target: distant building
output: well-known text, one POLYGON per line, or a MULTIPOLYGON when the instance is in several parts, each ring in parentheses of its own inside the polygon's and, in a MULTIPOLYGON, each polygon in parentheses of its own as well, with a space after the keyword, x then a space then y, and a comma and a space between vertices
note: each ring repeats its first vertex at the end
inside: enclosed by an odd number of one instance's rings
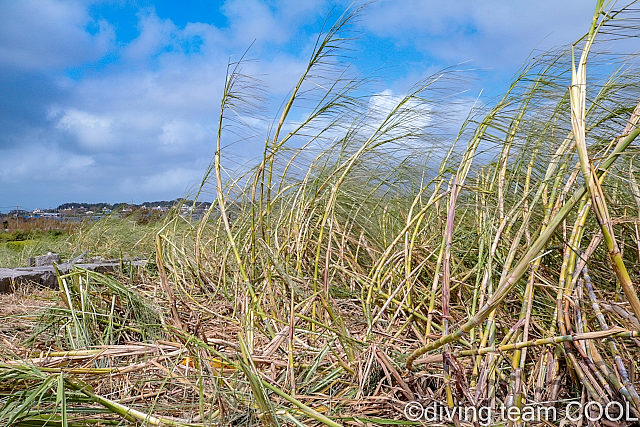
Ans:
POLYGON ((29 215, 31 213, 27 211, 22 209, 15 209, 17 210, 13 210, 8 213, 8 216, 15 217, 25 217, 29 215))

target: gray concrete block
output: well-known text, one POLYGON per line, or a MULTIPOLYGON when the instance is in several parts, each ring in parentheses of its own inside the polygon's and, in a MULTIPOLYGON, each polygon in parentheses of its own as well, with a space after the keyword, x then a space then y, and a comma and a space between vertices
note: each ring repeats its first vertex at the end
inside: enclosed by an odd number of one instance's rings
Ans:
MULTIPOLYGON (((58 288, 56 275, 53 265, 45 265, 41 266, 10 269, 6 268, 0 268, 0 293, 12 293, 20 284, 33 283, 51 288, 58 288)), ((107 273, 116 271, 120 269, 121 260, 106 260, 102 262, 75 264, 77 267, 102 273, 107 273)), ((122 260, 123 263, 138 267, 144 266, 146 260, 133 259, 135 260, 122 260)), ((58 264, 59 271, 64 274, 68 272, 73 268, 74 264, 58 264)))
POLYGON ((35 260, 35 265, 36 267, 52 265, 55 263, 60 263, 60 259, 59 255, 51 252, 49 252, 45 255, 36 257, 35 260))

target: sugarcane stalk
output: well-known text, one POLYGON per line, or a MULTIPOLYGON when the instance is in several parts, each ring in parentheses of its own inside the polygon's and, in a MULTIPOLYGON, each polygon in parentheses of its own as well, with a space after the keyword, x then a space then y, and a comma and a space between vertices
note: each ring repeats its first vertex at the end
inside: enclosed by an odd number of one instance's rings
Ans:
MULTIPOLYGON (((575 192, 556 213, 549 223, 509 275, 501 283, 491 299, 484 305, 480 311, 457 330, 435 341, 412 352, 408 358, 406 364, 407 369, 411 370, 414 361, 423 354, 441 347, 442 345, 459 340, 474 327, 483 322, 495 308, 499 306, 527 270, 530 263, 539 253, 558 227, 587 192, 587 188, 583 184, 575 192)), ((640 129, 633 129, 626 137, 622 138, 600 167, 599 172, 603 173, 607 171, 615 161, 635 139, 640 133, 640 129)))
MULTIPOLYGON (((574 342, 612 338, 635 338, 640 337, 640 331, 632 331, 619 327, 614 327, 606 330, 590 332, 578 334, 561 335, 522 342, 521 341, 478 349, 461 350, 453 353, 455 358, 488 354, 499 354, 509 351, 533 347, 548 345, 561 344, 567 342, 574 342)), ((440 355, 434 355, 424 358, 416 359, 415 363, 436 363, 441 361, 440 355)))
POLYGON ((575 58, 572 68, 572 83, 570 87, 571 113, 571 122, 582 172, 585 180, 588 193, 592 201, 592 206, 598 220, 617 277, 636 317, 640 320, 640 301, 634 289, 616 241, 604 193, 597 175, 592 167, 587 148, 585 126, 586 94, 586 71, 587 59, 596 34, 599 28, 598 18, 603 9, 603 0, 599 0, 597 5, 590 31, 586 39, 577 69, 575 65, 575 58))
MULTIPOLYGON (((615 360, 618 373, 622 379, 625 388, 628 392, 628 394, 637 411, 640 410, 640 398, 632 382, 630 381, 628 373, 625 367, 617 347, 613 340, 609 340, 609 346, 615 360)), ((602 331, 606 331, 611 330, 608 325, 605 318, 600 309, 598 301, 589 275, 586 267, 584 267, 582 272, 589 297, 592 303, 592 307, 599 323, 602 331)), ((626 394, 621 392, 622 395, 626 394)))

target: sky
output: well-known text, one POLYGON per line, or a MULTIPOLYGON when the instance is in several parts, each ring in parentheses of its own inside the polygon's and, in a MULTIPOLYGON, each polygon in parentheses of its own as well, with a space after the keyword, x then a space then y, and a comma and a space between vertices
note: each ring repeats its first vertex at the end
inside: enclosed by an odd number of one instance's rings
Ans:
MULTIPOLYGON (((252 61, 242 70, 263 80, 272 102, 264 114, 274 114, 301 75, 325 19, 363 3, 337 0, 185 0, 181 2, 144 0, 1 0, 0 11, 0 210, 52 208, 66 202, 141 202, 179 198, 200 181, 213 156, 221 96, 228 62, 239 59, 246 50, 252 61)), ((381 0, 369 5, 354 25, 356 37, 347 59, 358 73, 378 75, 377 96, 399 97, 418 81, 446 67, 463 63, 469 70, 470 82, 464 95, 472 99, 499 95, 532 51, 573 43, 588 29, 595 4, 592 0, 467 0, 445 1, 419 0, 381 0)), ((262 155, 258 145, 239 142, 229 148, 240 164, 262 155)))

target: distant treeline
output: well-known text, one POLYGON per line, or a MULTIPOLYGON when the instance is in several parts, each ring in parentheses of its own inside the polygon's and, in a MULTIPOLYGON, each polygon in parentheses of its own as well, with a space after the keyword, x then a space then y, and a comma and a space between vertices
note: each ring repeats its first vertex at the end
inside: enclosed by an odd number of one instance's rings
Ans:
MULTIPOLYGON (((91 210, 95 212, 106 210, 117 210, 129 207, 137 208, 141 207, 154 208, 158 207, 165 208, 170 208, 179 204, 183 203, 188 206, 193 205, 193 200, 185 200, 180 198, 175 200, 167 201, 164 200, 160 201, 146 202, 139 204, 129 203, 125 202, 112 204, 108 203, 76 203, 76 202, 60 204, 55 210, 79 209, 83 208, 87 210, 91 210)), ((201 208, 208 208, 211 203, 209 202, 199 202, 196 207, 201 208)))

